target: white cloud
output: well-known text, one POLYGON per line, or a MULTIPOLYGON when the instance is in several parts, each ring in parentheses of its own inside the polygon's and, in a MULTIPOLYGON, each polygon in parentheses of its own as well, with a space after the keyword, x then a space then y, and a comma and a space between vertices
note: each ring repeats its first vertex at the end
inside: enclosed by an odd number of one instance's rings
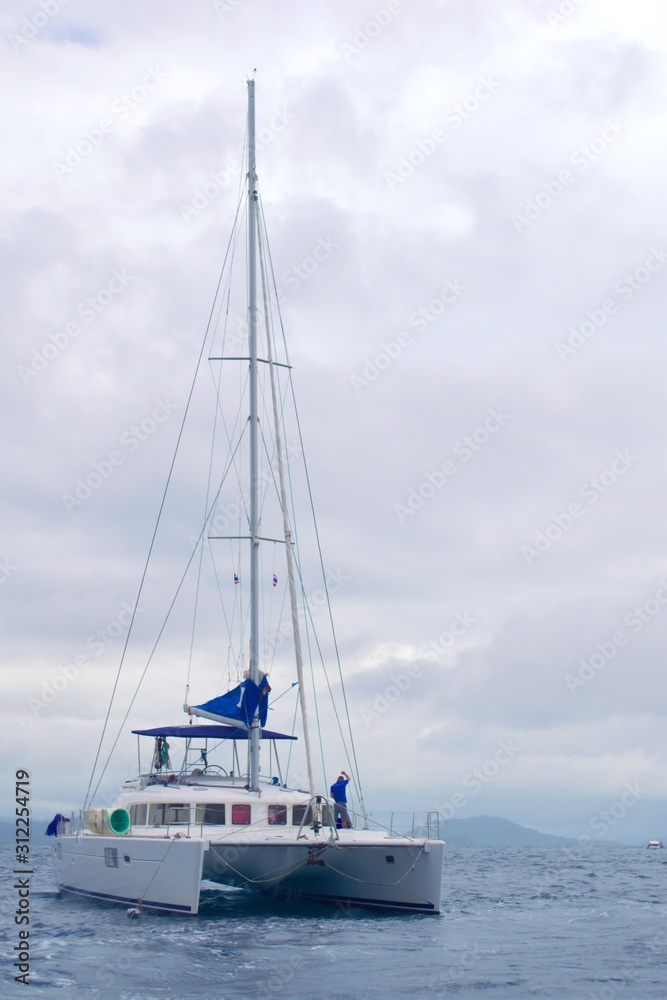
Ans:
MULTIPOLYGON (((163 3, 153 10, 130 3, 67 5, 18 49, 8 37, 25 31, 26 6, 15 1, 3 7, 5 109, 0 238, 5 366, 0 376, 8 431, 3 435, 2 566, 5 760, 10 771, 29 762, 40 782, 37 810, 79 804, 86 778, 81 739, 91 760, 120 651, 121 638, 35 722, 26 701, 85 650, 88 637, 114 620, 137 587, 236 204, 245 115, 244 78, 257 65, 258 128, 266 130, 259 177, 285 315, 326 561, 350 577, 332 599, 353 696, 371 700, 413 664, 424 671, 358 738, 368 800, 414 808, 455 791, 460 778, 510 735, 525 748, 469 806, 574 835, 630 781, 643 780, 657 799, 665 760, 656 736, 664 716, 661 654, 667 617, 657 613, 574 695, 564 680, 653 595, 667 569, 662 548, 664 477, 664 345, 661 304, 667 267, 626 295, 617 286, 662 245, 665 80, 654 6, 589 1, 563 23, 550 26, 546 14, 558 4, 409 3, 349 60, 343 49, 371 16, 354 3, 266 6, 261 23, 248 0, 225 6, 163 3), (457 472, 401 523, 393 509, 453 457, 457 472), (529 566, 520 552, 576 501, 584 512, 529 566), (618 310, 566 361, 555 350, 612 296, 618 310), (580 490, 608 467, 620 449, 637 456, 631 468, 589 504, 580 490), (512 417, 464 462, 454 448, 500 406, 512 417), (359 393, 350 380, 403 332, 410 343, 359 393), (466 292, 421 329, 413 318, 457 278, 466 292), (69 512, 61 496, 111 461, 113 471, 69 512), (128 442, 164 397, 178 409, 133 449, 128 442), (428 660, 421 653, 466 612, 476 624, 428 660), (306 278, 294 279, 320 242, 336 247, 306 278), (512 224, 530 200, 538 207, 528 226, 512 224), (498 81, 483 100, 476 92, 484 78, 498 81), (78 771, 65 765, 73 736, 78 771), (564 169, 573 177, 559 192, 554 181, 564 169), (400 184, 386 182, 406 159, 400 184), (182 207, 200 205, 187 221, 182 207)), ((167 599, 187 560, 194 519, 187 478, 179 481, 169 523, 176 553, 160 550, 153 596, 167 599)), ((159 695, 141 696, 132 719, 150 726, 179 716, 181 693, 177 680, 159 695)), ((170 672, 187 657, 186 612, 180 612, 162 668, 170 672)), ((142 650, 159 618, 152 608, 139 623, 142 650)), ((190 443, 190 477, 205 451, 198 435, 190 443)), ((292 682, 291 668, 276 666, 275 691, 292 682)), ((133 764, 128 743, 111 778, 133 764)))

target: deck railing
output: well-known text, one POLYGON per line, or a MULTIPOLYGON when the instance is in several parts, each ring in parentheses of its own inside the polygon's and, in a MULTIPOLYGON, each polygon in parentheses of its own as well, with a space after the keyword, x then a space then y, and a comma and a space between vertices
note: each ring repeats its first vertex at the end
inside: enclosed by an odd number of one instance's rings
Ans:
POLYGON ((393 837, 413 837, 431 840, 440 839, 440 817, 437 811, 408 812, 392 811, 378 811, 374 810, 367 813, 365 817, 359 813, 354 813, 348 805, 348 811, 352 819, 353 825, 356 829, 366 828, 386 831, 393 837))

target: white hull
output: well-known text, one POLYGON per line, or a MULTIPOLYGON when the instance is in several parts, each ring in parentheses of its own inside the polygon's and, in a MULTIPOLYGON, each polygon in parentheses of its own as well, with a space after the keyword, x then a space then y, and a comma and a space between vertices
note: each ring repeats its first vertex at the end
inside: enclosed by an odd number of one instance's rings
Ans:
POLYGON ((415 841, 369 835, 357 832, 351 837, 341 836, 340 840, 265 842, 261 844, 212 843, 204 858, 204 877, 225 884, 243 885, 263 892, 293 899, 304 898, 328 903, 434 913, 440 913, 441 886, 444 858, 444 843, 440 841, 415 841))
POLYGON ((349 831, 338 840, 285 837, 281 838, 207 840, 197 837, 102 836, 88 833, 58 836, 54 852, 55 878, 60 890, 105 901, 188 914, 197 914, 202 877, 223 884, 242 886, 288 899, 307 899, 347 906, 358 906, 431 913, 440 913, 444 844, 440 841, 418 841, 380 836, 362 831, 349 831))
POLYGON ((187 914, 198 913, 202 865, 208 842, 200 839, 141 837, 123 837, 82 834, 59 836, 54 847, 54 876, 59 889, 82 896, 105 901, 187 914))

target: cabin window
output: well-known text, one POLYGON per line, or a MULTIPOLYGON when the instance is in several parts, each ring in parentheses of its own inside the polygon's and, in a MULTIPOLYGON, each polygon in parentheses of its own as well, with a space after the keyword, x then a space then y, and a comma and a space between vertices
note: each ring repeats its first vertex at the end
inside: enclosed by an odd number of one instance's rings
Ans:
POLYGON ((232 825, 248 825, 251 821, 251 806, 248 804, 243 804, 237 803, 232 805, 232 825))
POLYGON ((116 848, 106 847, 108 848, 104 848, 104 852, 105 866, 113 868, 119 868, 118 851, 116 848))
POLYGON ((270 804, 268 807, 268 821, 269 825, 286 825, 287 821, 287 808, 285 805, 275 804, 270 804))
POLYGON ((200 824, 221 825, 225 825, 225 803, 212 803, 210 804, 197 804, 196 809, 196 823, 200 824))
POLYGON ((312 821, 312 811, 309 805, 296 805, 292 807, 292 824, 295 826, 300 826, 303 820, 305 825, 309 825, 312 821))
POLYGON ((189 823, 190 817, 190 808, 189 804, 183 803, 153 803, 148 806, 148 826, 157 826, 169 824, 176 825, 189 823))
POLYGON ((165 807, 163 803, 154 803, 149 805, 148 814, 148 825, 153 826, 164 825, 164 813, 165 807))
POLYGON ((189 823, 190 815, 190 808, 189 804, 182 804, 170 804, 165 807, 165 811, 167 816, 167 822, 170 824, 185 824, 189 823))
POLYGON ((133 825, 145 826, 147 821, 148 806, 147 803, 133 804, 130 808, 131 821, 133 825))

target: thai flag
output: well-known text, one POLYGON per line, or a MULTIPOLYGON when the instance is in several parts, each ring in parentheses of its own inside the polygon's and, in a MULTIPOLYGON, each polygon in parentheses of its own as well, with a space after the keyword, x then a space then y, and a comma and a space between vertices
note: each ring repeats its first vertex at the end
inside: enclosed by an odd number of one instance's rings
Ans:
POLYGON ((273 587, 276 587, 278 582, 277 576, 274 572, 273 577, 273 587))
POLYGON ((239 582, 239 578, 237 574, 235 572, 234 575, 234 584, 238 584, 239 582))

